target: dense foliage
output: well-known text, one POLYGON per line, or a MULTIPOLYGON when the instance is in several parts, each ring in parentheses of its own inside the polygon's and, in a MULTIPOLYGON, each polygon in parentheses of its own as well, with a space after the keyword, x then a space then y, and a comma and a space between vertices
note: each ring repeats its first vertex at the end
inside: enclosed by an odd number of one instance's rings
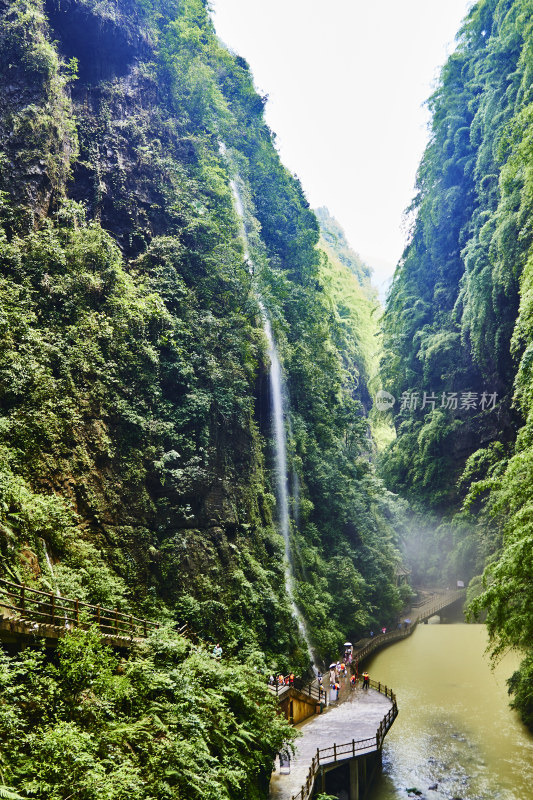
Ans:
POLYGON ((319 221, 321 234, 324 248, 329 255, 333 254, 340 263, 349 269, 356 278, 360 286, 364 289, 367 296, 374 297, 377 291, 371 286, 371 278, 372 270, 353 249, 347 240, 344 231, 336 219, 332 217, 327 207, 319 207, 315 212, 319 221))
MULTIPOLYGON (((309 669, 309 656, 285 592, 284 545, 277 527, 267 350, 258 298, 268 307, 287 386, 287 431, 293 500, 291 542, 297 599, 320 657, 330 657, 347 637, 357 639, 368 627, 392 622, 403 601, 394 579, 398 556, 398 508, 373 474, 369 426, 366 419, 375 353, 376 310, 364 265, 354 262, 341 231, 326 224, 321 248, 318 223, 297 180, 281 164, 246 62, 227 51, 216 38, 205 1, 197 0, 0 0, 0 300, 0 543, 4 576, 49 590, 168 621, 180 620, 206 642, 222 641, 225 654, 265 669, 309 669), (245 208, 246 251, 230 181, 238 183, 245 208)), ((103 684, 76 689, 77 707, 69 705, 64 677, 74 659, 64 642, 56 663, 35 652, 4 660, 4 713, 24 730, 19 750, 4 753, 3 772, 22 790, 65 800, 72 788, 48 757, 70 747, 87 770, 79 797, 93 797, 112 772, 108 796, 179 797, 196 729, 206 738, 198 753, 209 784, 202 796, 258 796, 264 789, 261 776, 285 729, 274 724, 268 703, 255 711, 229 687, 229 673, 208 663, 204 677, 194 655, 158 660, 157 649, 133 656, 120 680, 112 676, 111 655, 98 651, 103 684), (180 674, 197 707, 195 719, 173 683, 165 697, 172 707, 151 712, 155 675, 180 674), (223 746, 216 731, 223 709, 240 720, 223 746), (16 691, 27 692, 32 680, 39 700, 34 706, 15 704, 16 691), (147 677, 138 676, 138 658, 147 658, 147 677), (50 700, 50 715, 34 722, 50 700), (273 726, 259 743, 257 730, 273 726), (202 690, 213 703, 200 705, 202 690)))
POLYGON ((478 612, 485 610, 495 654, 511 646, 526 652, 525 664, 509 685, 526 720, 532 723, 531 694, 526 690, 531 672, 531 560, 533 551, 530 526, 531 490, 531 257, 533 209, 531 205, 533 22, 533 4, 528 0, 482 0, 473 6, 460 32, 457 49, 445 65, 438 88, 431 99, 432 137, 420 166, 410 242, 397 269, 385 317, 384 386, 396 396, 395 419, 398 436, 382 460, 382 474, 390 487, 408 497, 419 511, 414 549, 421 541, 424 558, 423 571, 435 578, 439 570, 438 559, 452 553, 441 572, 443 579, 473 577, 471 594, 482 591, 472 607, 478 612), (484 579, 479 575, 487 563, 484 579))
POLYGON ((219 661, 170 631, 160 631, 125 659, 103 646, 98 630, 75 630, 62 639, 52 659, 44 649, 27 648, 14 657, 0 652, 0 689, 4 701, 0 706, 0 759, 3 781, 16 786, 26 796, 51 800, 98 800, 223 800, 262 797, 272 769, 272 755, 294 736, 285 719, 276 714, 275 700, 270 696, 262 676, 252 666, 219 661))

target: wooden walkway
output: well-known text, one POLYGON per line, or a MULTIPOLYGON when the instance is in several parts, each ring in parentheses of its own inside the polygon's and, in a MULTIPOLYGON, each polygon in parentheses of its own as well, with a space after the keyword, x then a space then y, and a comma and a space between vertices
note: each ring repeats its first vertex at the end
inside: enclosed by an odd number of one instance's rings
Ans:
MULTIPOLYGON (((53 645, 70 630, 77 627, 86 628, 95 624, 108 643, 117 647, 130 647, 133 641, 145 638, 153 631, 159 628, 159 623, 139 618, 127 613, 74 599, 62 597, 52 592, 45 592, 0 578, 0 638, 5 642, 16 642, 37 637, 44 638, 48 644, 53 645)), ((176 630, 181 633, 186 632, 186 625, 176 630)))
POLYGON ((466 589, 435 591, 421 603, 411 607, 410 611, 405 616, 410 622, 388 632, 384 634, 378 634, 373 637, 360 640, 353 645, 353 659, 358 665, 373 652, 397 640, 405 638, 411 634, 419 623, 423 622, 466 597, 466 589))

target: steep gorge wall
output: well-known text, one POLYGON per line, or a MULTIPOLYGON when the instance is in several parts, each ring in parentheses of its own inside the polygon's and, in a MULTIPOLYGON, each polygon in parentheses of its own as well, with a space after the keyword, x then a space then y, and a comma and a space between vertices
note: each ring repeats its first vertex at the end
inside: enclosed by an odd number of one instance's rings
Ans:
POLYGON ((526 695, 531 675, 531 597, 529 566, 531 562, 531 273, 532 241, 531 143, 533 51, 533 6, 530 0, 481 0, 472 7, 460 31, 457 48, 444 67, 430 106, 433 115, 432 136, 420 166, 410 242, 397 269, 385 316, 383 383, 399 400, 394 413, 397 438, 383 457, 381 474, 391 488, 407 497, 420 513, 412 525, 423 532, 412 537, 412 548, 426 578, 450 580, 472 578, 471 595, 481 593, 472 608, 487 611, 489 629, 496 654, 510 646, 521 648, 527 658, 511 683, 525 719, 532 723, 531 704, 526 695), (424 392, 435 400, 422 409, 424 392), (455 392, 456 406, 449 402, 455 392))
POLYGON ((353 382, 359 356, 354 346, 341 353, 343 338, 319 274, 318 225, 299 184, 281 165, 246 63, 218 44, 203 1, 111 2, 92 0, 18 0, 0 5, 5 94, 0 121, 2 209, 1 289, 5 307, 0 374, 2 421, 3 515, 2 544, 10 575, 46 585, 40 539, 47 543, 61 592, 120 607, 133 601, 148 615, 176 615, 209 639, 223 637, 227 650, 245 653, 259 648, 289 664, 308 662, 285 596, 282 542, 275 525, 266 351, 257 301, 257 285, 269 308, 287 376, 291 407, 290 467, 301 481, 300 528, 294 531, 298 601, 309 618, 313 637, 324 652, 371 622, 372 607, 381 618, 394 614, 401 601, 393 582, 397 554, 393 508, 373 476, 368 457, 368 430, 353 382), (253 261, 253 280, 245 259, 229 181, 238 174, 243 185, 253 261))

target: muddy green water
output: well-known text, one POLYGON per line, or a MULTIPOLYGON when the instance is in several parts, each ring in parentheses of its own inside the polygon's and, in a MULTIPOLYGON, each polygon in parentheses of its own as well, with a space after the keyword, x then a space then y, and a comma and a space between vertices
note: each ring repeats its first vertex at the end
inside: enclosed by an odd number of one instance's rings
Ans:
POLYGON ((519 663, 519 657, 509 653, 493 672, 485 652, 487 640, 485 626, 460 624, 420 624, 411 637, 387 648, 365 663, 372 679, 383 681, 396 691, 400 715, 387 735, 383 753, 383 773, 370 800, 395 800, 408 797, 407 788, 417 788, 427 800, 459 798, 466 800, 533 800, 533 737, 522 725, 517 715, 509 707, 505 681, 519 663))

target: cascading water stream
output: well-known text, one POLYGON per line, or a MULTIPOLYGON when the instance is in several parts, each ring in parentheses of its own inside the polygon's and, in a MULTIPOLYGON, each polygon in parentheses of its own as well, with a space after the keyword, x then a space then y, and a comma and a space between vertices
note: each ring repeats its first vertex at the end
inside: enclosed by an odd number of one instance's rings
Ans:
MULTIPOLYGON (((285 585, 290 604, 301 634, 307 645, 310 658, 314 665, 318 662, 310 642, 304 619, 294 600, 293 583, 294 579, 290 541, 290 525, 287 459, 287 441, 285 424, 284 387, 281 366, 271 325, 266 309, 257 291, 256 292, 263 323, 263 327, 267 341, 270 364, 269 378, 270 382, 276 475, 276 483, 280 529, 284 540, 285 560, 285 585)), ((244 255, 251 274, 253 272, 244 220, 244 207, 237 184, 233 179, 230 183, 237 212, 241 222, 241 234, 244 246, 244 255)))
POLYGON ((310 642, 304 619, 294 600, 293 585, 294 580, 290 542, 290 527, 286 437, 283 382, 281 367, 270 323, 264 306, 259 302, 263 318, 264 330, 268 345, 268 351, 270 363, 270 382, 276 470, 276 484, 279 509, 279 523, 285 546, 285 585, 293 613, 298 623, 300 632, 307 645, 311 661, 316 665, 317 659, 310 642))
MULTIPOLYGON (((57 598, 62 598, 62 596, 57 588, 56 583, 56 578, 52 563, 47 549, 46 543, 44 539, 40 538, 40 542, 42 547, 50 575, 52 579, 52 584, 55 590, 55 594, 57 598)), ((68 627, 68 618, 66 612, 64 612, 65 626, 68 627)))
POLYGON ((43 550, 48 569, 53 581, 55 582, 55 576, 51 560, 44 539, 40 538, 40 542, 43 550))

